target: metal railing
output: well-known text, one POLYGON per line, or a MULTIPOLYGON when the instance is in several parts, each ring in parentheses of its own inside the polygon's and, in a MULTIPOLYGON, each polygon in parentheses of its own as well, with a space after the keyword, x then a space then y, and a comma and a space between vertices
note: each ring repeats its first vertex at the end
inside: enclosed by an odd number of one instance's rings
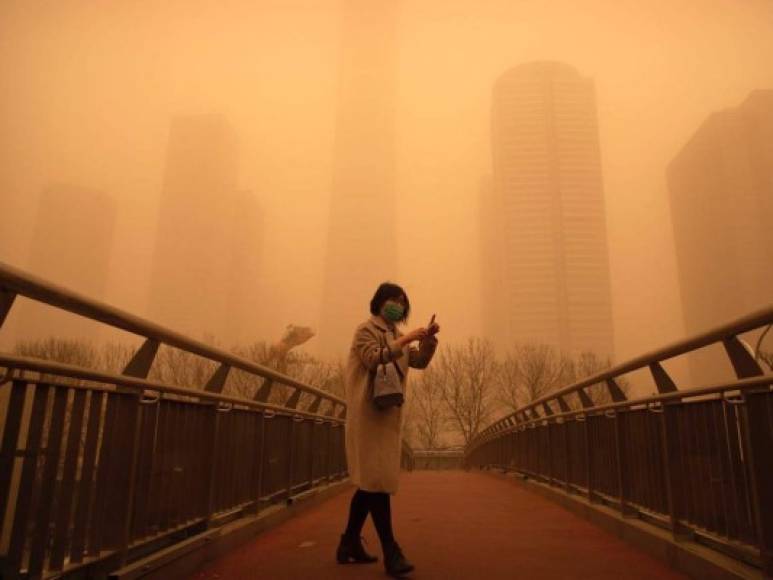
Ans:
POLYGON ((159 549, 233 519, 259 512, 265 506, 346 476, 344 434, 345 402, 340 398, 255 363, 198 342, 107 305, 89 299, 0 263, 0 327, 18 294, 146 338, 120 375, 38 359, 0 353, 0 398, 5 397, 7 408, 0 431, 0 578, 38 578, 92 567, 91 573, 108 572, 159 549), (207 384, 182 387, 147 379, 160 344, 193 353, 218 364, 207 384), (255 378, 257 391, 254 400, 222 394, 230 369, 238 369, 255 378), (267 404, 274 383, 293 388, 283 405, 267 404), (298 409, 303 392, 311 399, 306 409, 298 409))
POLYGON ((583 495, 591 501, 613 505, 625 516, 638 517, 671 530, 676 539, 688 537, 762 568, 767 575, 773 575, 773 377, 765 373, 738 335, 773 324, 773 308, 767 308, 721 327, 612 368, 536 400, 488 426, 465 450, 465 467, 494 467, 518 472, 569 493, 583 495), (738 379, 706 387, 680 391, 661 363, 666 360, 721 342, 738 379), (648 370, 659 394, 629 401, 619 385, 621 376, 641 369, 648 370), (595 405, 585 389, 599 384, 607 388, 612 402, 595 405))
POLYGON ((463 449, 444 450, 430 449, 419 449, 413 451, 414 461, 414 468, 418 470, 447 470, 460 469, 464 458, 463 449))

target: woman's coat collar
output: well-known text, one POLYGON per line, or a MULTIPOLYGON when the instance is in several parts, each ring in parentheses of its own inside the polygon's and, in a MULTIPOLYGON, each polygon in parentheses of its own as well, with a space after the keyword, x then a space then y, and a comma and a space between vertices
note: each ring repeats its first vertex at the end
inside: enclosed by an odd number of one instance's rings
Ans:
POLYGON ((372 315, 370 319, 370 322, 379 329, 384 332, 390 330, 394 332, 395 328, 388 328, 382 319, 378 316, 372 315))

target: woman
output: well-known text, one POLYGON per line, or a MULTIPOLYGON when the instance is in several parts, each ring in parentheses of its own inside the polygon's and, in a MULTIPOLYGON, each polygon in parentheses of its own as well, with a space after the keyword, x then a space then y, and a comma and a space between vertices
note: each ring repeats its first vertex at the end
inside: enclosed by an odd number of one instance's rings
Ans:
POLYGON ((436 350, 439 326, 433 323, 429 328, 420 327, 406 334, 401 333, 396 324, 404 324, 410 314, 410 303, 404 290, 396 284, 382 283, 370 302, 371 318, 357 327, 351 346, 346 372, 347 417, 345 446, 350 480, 358 487, 351 500, 348 523, 337 551, 338 563, 356 562, 361 563, 376 562, 377 558, 367 553, 362 546, 360 532, 369 512, 372 517, 382 546, 385 570, 391 575, 402 575, 415 568, 404 556, 393 536, 391 521, 390 495, 397 492, 400 463, 403 419, 402 407, 377 408, 371 398, 370 385, 378 365, 382 362, 398 364, 404 393, 409 367, 426 368, 436 350), (410 346, 418 340, 419 346, 410 346))

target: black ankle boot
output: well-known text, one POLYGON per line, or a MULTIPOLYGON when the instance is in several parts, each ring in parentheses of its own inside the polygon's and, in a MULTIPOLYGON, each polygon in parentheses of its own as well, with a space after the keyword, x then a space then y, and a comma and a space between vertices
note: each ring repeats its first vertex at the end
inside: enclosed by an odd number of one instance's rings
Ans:
POLYGON ((348 538, 346 534, 342 534, 339 546, 338 547, 336 557, 339 564, 346 564, 351 560, 355 563, 369 563, 376 562, 378 558, 367 553, 364 548, 361 541, 361 537, 348 538))
POLYGON ((403 554, 397 542, 393 542, 392 545, 384 549, 384 563, 387 574, 394 576, 400 576, 408 573, 414 570, 414 565, 407 560, 403 554))

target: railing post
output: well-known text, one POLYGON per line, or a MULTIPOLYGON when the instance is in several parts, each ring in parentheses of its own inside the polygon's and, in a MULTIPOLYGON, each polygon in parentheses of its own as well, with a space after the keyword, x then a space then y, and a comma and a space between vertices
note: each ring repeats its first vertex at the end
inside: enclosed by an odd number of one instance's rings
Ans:
POLYGON ((678 391, 678 390, 674 382, 659 362, 653 362, 648 366, 652 375, 659 394, 664 394, 678 391))
POLYGON ((257 402, 268 402, 273 384, 273 379, 264 378, 263 382, 259 388, 254 395, 253 400, 257 402))
MULTIPOLYGON (((9 492, 11 485, 13 468, 19 435, 22 425, 22 414, 25 398, 27 398, 27 384, 15 378, 9 387, 10 395, 7 407, 7 416, 5 426, 2 432, 2 442, 0 442, 0 522, 4 521, 6 514, 9 510, 9 492)), ((0 560, 0 573, 4 571, 0 560)))
POLYGON ((330 471, 331 459, 331 441, 332 421, 326 424, 325 446, 326 450, 325 455, 325 469, 324 471, 326 483, 329 483, 332 479, 330 471))
POLYGON ((723 345, 733 367, 735 373, 738 378, 746 378, 764 375, 763 370, 750 351, 741 342, 737 336, 732 336, 723 340, 723 345))
POLYGON ((626 502, 629 495, 628 485, 627 462, 627 456, 625 452, 625 423, 627 415, 625 411, 615 410, 614 415, 615 437, 616 447, 618 488, 621 514, 625 517, 636 516, 636 511, 626 502))
POLYGON ((605 381, 610 396, 613 402, 622 402, 627 400, 626 396, 621 389, 614 378, 610 378, 605 381))
POLYGON ((569 431, 569 424, 568 420, 565 416, 563 419, 564 443, 564 484, 565 491, 567 494, 571 493, 570 476, 570 454, 569 431))
POLYGON ((683 478, 681 470, 681 452, 679 444, 679 411, 681 407, 681 402, 664 403, 661 421, 663 470, 665 477, 672 535, 675 540, 689 539, 691 532, 683 525, 682 520, 684 513, 684 493, 682 484, 683 478))
POLYGON ((137 392, 135 404, 131 406, 134 410, 132 419, 133 419, 132 447, 128 478, 127 500, 124 514, 124 527, 119 548, 119 562, 121 567, 126 564, 130 541, 135 491, 136 490, 137 468, 139 453, 142 418, 142 394, 137 392))
POLYGON ((221 363, 205 385, 204 390, 208 392, 221 393, 227 380, 231 367, 231 366, 225 363, 221 363))
POLYGON ((594 499, 593 494, 592 475, 593 477, 590 432, 590 416, 584 415, 583 423, 584 427, 585 448, 586 454, 586 466, 587 488, 587 497, 589 502, 593 503, 594 499))
POLYGON ((296 388, 292 394, 288 397, 284 403, 284 406, 289 409, 296 409, 302 392, 300 389, 296 388))
POLYGON ((287 501, 289 502, 292 495, 294 463, 294 447, 295 425, 296 421, 294 416, 290 416, 289 442, 288 457, 288 472, 287 495, 287 501))
POLYGON ((265 436, 266 432, 265 425, 265 418, 264 411, 260 410, 260 428, 259 426, 260 439, 258 460, 258 465, 256 499, 256 513, 260 513, 262 506, 261 502, 263 495, 263 482, 264 474, 265 452, 265 436))
POLYGON ((312 402, 306 410, 308 413, 317 414, 322 400, 321 396, 318 395, 312 402))
POLYGON ((147 378, 151 367, 154 361, 160 345, 158 340, 147 338, 126 365, 122 372, 123 375, 140 378, 147 378))
POLYGON ((322 424, 321 420, 317 418, 313 420, 310 427, 309 444, 309 455, 310 459, 309 472, 309 485, 310 489, 314 487, 314 467, 315 451, 314 447, 315 441, 315 427, 322 424))
POLYGON ((773 577, 773 462, 770 455, 773 448, 773 395, 768 389, 760 392, 746 393, 743 408, 743 429, 748 461, 748 466, 751 482, 751 497, 755 507, 754 512, 762 567, 766 577, 773 577))
POLYGON ((547 476, 548 484, 552 486, 554 482, 553 471, 553 456, 552 441, 551 432, 553 424, 550 417, 547 416, 545 425, 547 437, 548 457, 548 465, 547 476))
POLYGON ((0 286, 0 326, 1 328, 14 303, 17 293, 0 286))
POLYGON ((208 499, 206 519, 207 519, 206 526, 210 527, 215 510, 215 496, 217 448, 220 435, 220 412, 218 412, 217 403, 212 406, 212 430, 211 451, 209 455, 209 474, 208 499))

